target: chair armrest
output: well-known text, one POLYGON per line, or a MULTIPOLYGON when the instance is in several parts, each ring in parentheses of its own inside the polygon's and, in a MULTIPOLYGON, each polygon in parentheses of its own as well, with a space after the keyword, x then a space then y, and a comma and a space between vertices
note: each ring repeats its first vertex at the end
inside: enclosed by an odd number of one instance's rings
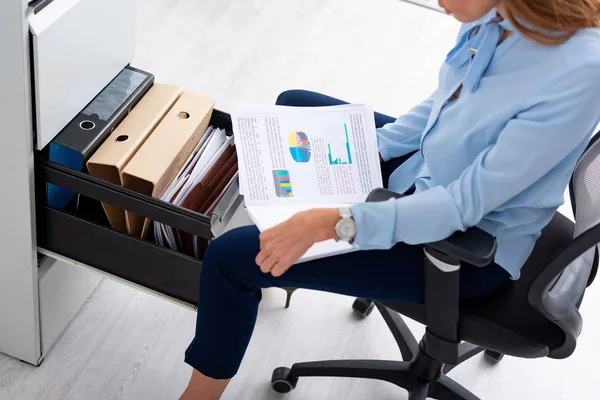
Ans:
MULTIPOLYGON (((484 231, 476 227, 472 227, 464 232, 457 232, 445 239, 437 242, 427 244, 426 246, 434 249, 439 252, 463 262, 480 267, 486 266, 493 262, 497 247, 496 239, 484 231)), ((366 202, 375 202, 386 201, 392 198, 400 199, 404 195, 385 189, 376 189, 371 192, 367 198, 366 202)))
POLYGON ((398 199, 399 198, 405 197, 405 196, 396 192, 391 191, 387 189, 377 188, 370 192, 365 202, 381 202, 386 201, 392 198, 398 199))
POLYGON ((472 227, 463 232, 456 232, 447 239, 433 243, 426 244, 427 246, 449 256, 477 267, 483 267, 492 263, 494 259, 497 248, 497 243, 495 238, 486 232, 476 227, 472 227))

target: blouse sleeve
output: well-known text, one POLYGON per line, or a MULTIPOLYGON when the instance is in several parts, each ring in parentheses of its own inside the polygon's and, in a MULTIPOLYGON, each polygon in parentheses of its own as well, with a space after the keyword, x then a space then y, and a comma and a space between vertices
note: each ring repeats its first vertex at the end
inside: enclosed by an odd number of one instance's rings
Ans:
POLYGON ((377 130, 378 143, 379 151, 384 161, 403 156, 411 152, 419 149, 420 141, 421 136, 425 129, 432 111, 433 101, 433 94, 420 104, 413 108, 406 114, 401 116, 394 122, 385 125, 377 130))
MULTIPOLYGON (((378 203, 365 203, 354 205, 352 209, 358 230, 355 243, 362 249, 388 249, 398 242, 421 244, 445 239, 457 231, 463 231, 478 224, 485 216, 516 196, 528 190, 539 180, 544 177, 551 179, 571 173, 577 159, 587 143, 599 120, 600 66, 589 66, 564 74, 541 90, 521 112, 508 122, 500 133, 497 141, 479 153, 472 164, 454 181, 446 186, 437 186, 425 191, 399 199, 378 203)), ((557 187, 553 190, 564 192, 565 188, 557 187)))

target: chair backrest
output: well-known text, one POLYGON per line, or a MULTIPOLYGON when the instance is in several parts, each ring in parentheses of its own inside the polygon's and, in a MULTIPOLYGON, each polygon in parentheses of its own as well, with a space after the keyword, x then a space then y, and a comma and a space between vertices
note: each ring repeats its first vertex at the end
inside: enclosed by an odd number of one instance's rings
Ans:
MULTIPOLYGON (((531 304, 566 332, 566 341, 560 348, 551 350, 550 357, 561 358, 569 356, 575 350, 576 340, 582 330, 582 320, 579 309, 586 288, 592 283, 598 268, 598 245, 600 241, 600 145, 600 133, 595 135, 576 165, 569 187, 575 221, 573 241, 554 258, 548 269, 554 276, 540 274, 531 290, 535 292, 541 289, 541 298, 537 292, 532 294, 539 299, 531 304)), ((530 301, 533 296, 530 291, 530 301)))
MULTIPOLYGON (((573 214, 575 217, 575 226, 574 239, 596 227, 600 224, 600 131, 592 139, 586 150, 581 157, 575 168, 569 189, 571 196, 571 204, 573 208, 573 214)), ((598 261, 597 258, 591 268, 589 279, 586 286, 591 285, 598 272, 598 261)), ((596 251, 597 257, 597 246, 589 251, 596 251)))
MULTIPOLYGON (((573 174, 570 185, 571 204, 575 218, 575 225, 574 238, 578 238, 584 233, 589 231, 600 223, 600 131, 592 139, 586 150, 578 162, 573 174)), ((598 259, 592 267, 587 286, 591 285, 598 271, 598 259)))

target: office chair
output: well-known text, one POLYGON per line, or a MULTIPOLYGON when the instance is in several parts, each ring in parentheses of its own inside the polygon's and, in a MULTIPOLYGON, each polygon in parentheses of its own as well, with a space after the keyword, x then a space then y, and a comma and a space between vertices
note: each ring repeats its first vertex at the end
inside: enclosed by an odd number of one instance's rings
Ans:
MULTIPOLYGON (((456 233, 448 239, 425 246, 425 303, 372 302, 366 299, 356 299, 353 308, 366 317, 376 306, 395 338, 405 361, 359 360, 324 361, 294 364, 290 369, 283 367, 275 369, 272 376, 272 386, 277 392, 286 393, 293 390, 301 377, 339 377, 366 378, 387 381, 409 391, 409 400, 424 400, 428 397, 443 400, 477 400, 476 396, 446 376, 448 372, 465 361, 483 351, 489 360, 496 363, 505 355, 526 358, 547 357, 557 359, 567 358, 574 352, 582 327, 582 318, 579 312, 585 290, 593 281, 598 269, 597 245, 600 239, 600 134, 596 134, 577 164, 569 185, 575 224, 558 212, 544 230, 528 260, 521 270, 521 277, 489 295, 469 301, 459 301, 459 278, 461 262, 483 267, 493 262, 496 248, 496 240, 478 228, 456 233), (399 313, 426 325, 426 333, 418 344, 399 313)), ((376 189, 366 201, 384 201, 401 195, 382 189, 376 189)))

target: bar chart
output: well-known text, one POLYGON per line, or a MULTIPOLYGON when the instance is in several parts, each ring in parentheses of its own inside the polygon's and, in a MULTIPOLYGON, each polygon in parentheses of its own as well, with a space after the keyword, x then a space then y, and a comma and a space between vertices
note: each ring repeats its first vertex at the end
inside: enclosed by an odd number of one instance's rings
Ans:
POLYGON ((276 195, 279 197, 293 197, 293 193, 289 171, 285 170, 273 170, 273 178, 275 186, 276 195))
POLYGON ((345 165, 352 164, 352 159, 350 143, 348 132, 347 124, 344 124, 344 135, 343 139, 339 140, 334 140, 328 143, 328 160, 330 165, 345 165))

